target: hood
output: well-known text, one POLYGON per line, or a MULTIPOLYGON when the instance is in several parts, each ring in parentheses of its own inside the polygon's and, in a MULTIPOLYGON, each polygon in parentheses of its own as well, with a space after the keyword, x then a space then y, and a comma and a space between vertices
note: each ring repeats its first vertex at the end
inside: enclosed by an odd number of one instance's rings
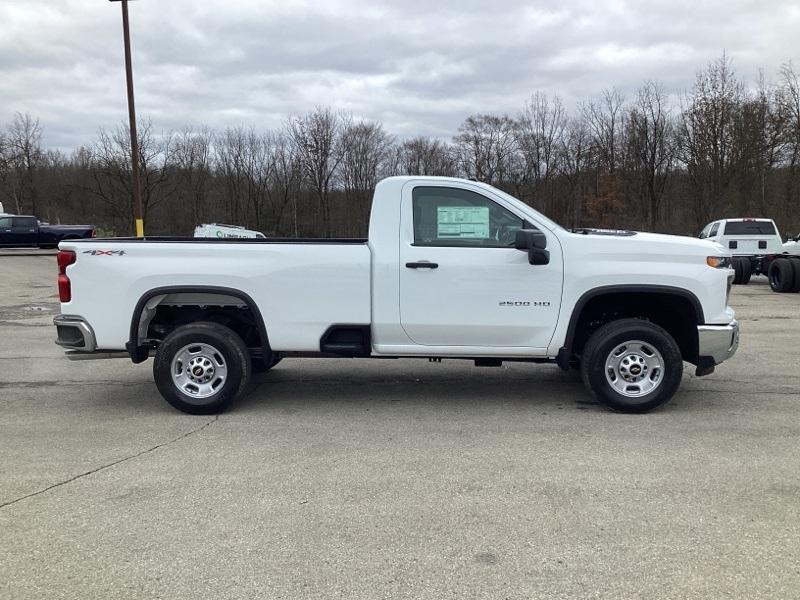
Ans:
POLYGON ((710 240, 686 236, 617 230, 580 229, 571 231, 573 234, 587 241, 591 240, 592 244, 599 249, 613 245, 615 249, 633 253, 634 252, 685 255, 707 256, 712 255, 731 256, 730 251, 721 244, 710 240))

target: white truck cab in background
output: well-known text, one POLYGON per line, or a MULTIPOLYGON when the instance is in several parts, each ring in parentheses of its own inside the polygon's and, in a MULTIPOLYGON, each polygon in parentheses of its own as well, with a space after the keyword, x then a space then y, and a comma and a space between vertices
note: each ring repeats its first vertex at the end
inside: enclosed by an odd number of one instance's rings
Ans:
POLYGON ((732 265, 735 274, 733 283, 746 285, 753 274, 767 276, 772 290, 776 292, 800 292, 800 249, 794 241, 783 242, 775 222, 771 219, 759 218, 721 219, 708 224, 701 232, 700 238, 718 242, 732 253, 732 265))
POLYGON ((762 218, 732 218, 714 221, 705 226, 699 235, 700 239, 706 239, 719 243, 729 251, 733 258, 732 263, 735 273, 734 284, 747 284, 752 274, 761 275, 767 275, 771 257, 782 252, 782 241, 776 225, 772 219, 762 218))
POLYGON ((124 350, 135 363, 154 355, 154 377, 159 391, 175 408, 192 413, 212 413, 224 410, 246 385, 252 371, 267 371, 283 358, 312 356, 469 359, 479 366, 499 366, 505 361, 553 362, 564 369, 579 368, 585 383, 601 402, 617 411, 644 412, 667 402, 678 389, 685 361, 695 365, 698 376, 709 373, 737 350, 739 330, 728 301, 732 276, 729 252, 718 244, 692 238, 623 231, 566 230, 526 204, 487 184, 460 179, 435 177, 391 177, 376 185, 367 239, 232 239, 140 238, 63 242, 59 251, 61 315, 55 319, 59 343, 72 358, 103 356, 124 350))

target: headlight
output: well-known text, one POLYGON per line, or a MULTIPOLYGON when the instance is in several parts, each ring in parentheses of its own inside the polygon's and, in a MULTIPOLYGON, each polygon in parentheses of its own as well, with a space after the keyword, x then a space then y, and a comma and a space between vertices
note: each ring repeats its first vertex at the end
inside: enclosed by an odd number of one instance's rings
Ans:
POLYGON ((715 268, 731 268, 731 257, 708 256, 706 260, 708 266, 715 268))

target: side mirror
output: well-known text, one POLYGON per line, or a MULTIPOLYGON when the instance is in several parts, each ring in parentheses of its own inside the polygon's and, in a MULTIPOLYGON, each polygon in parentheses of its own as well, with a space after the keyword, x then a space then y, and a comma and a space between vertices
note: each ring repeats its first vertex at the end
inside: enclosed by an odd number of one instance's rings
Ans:
POLYGON ((546 249, 547 243, 546 237, 541 231, 533 229, 521 229, 516 232, 515 243, 515 248, 519 250, 528 252, 529 265, 542 265, 549 264, 550 254, 546 249))

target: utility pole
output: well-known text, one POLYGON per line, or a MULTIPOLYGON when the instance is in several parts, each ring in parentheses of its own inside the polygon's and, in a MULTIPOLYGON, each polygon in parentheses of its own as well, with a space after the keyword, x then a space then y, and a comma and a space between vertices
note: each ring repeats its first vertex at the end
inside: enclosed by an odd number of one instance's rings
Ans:
POLYGON ((136 124, 133 77, 131 53, 130 33, 128 9, 128 0, 108 0, 112 2, 121 2, 123 29, 125 63, 127 86, 127 92, 129 119, 129 128, 131 145, 132 173, 132 206, 136 237, 142 237, 144 233, 143 212, 142 208, 139 167, 139 157, 138 136, 136 124))

